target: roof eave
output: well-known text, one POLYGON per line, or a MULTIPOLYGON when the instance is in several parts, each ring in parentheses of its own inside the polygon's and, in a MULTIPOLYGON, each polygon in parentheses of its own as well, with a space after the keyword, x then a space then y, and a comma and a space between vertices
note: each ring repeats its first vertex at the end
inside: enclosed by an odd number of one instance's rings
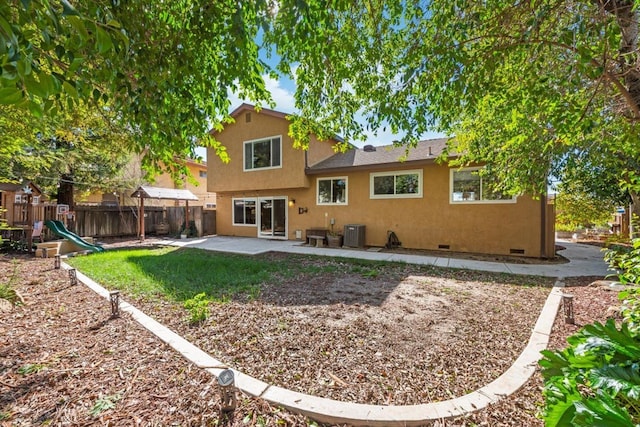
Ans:
MULTIPOLYGON (((307 168, 305 172, 308 175, 316 175, 356 171, 385 169, 401 167, 408 165, 415 166, 423 164, 434 164, 438 160, 437 156, 433 158, 414 160, 409 160, 402 162, 391 162, 372 164, 353 166, 347 166, 327 168, 320 168, 316 169, 312 168, 307 168)), ((454 156, 449 156, 448 159, 456 158, 454 156)))

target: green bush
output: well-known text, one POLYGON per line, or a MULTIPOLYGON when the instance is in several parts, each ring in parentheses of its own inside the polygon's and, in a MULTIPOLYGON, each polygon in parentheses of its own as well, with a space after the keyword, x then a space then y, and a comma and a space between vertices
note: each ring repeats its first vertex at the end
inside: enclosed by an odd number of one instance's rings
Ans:
POLYGON ((209 307, 208 309, 209 301, 205 293, 199 293, 192 298, 185 301, 184 304, 184 308, 188 310, 190 315, 189 319, 189 323, 196 324, 205 321, 209 316, 209 307))
MULTIPOLYGON (((632 427, 640 424, 640 304, 638 287, 633 286, 620 293, 619 297, 622 301, 622 323, 618 327, 613 319, 609 319, 604 325, 598 322, 588 325, 567 339, 569 346, 561 351, 542 351, 543 357, 540 363, 545 384, 543 393, 545 400, 543 415, 546 426, 609 426, 632 427)), ((605 258, 611 268, 617 270, 617 276, 622 283, 637 283, 640 276, 640 239, 634 239, 631 248, 616 244, 606 251, 605 258)))
POLYGON ((640 237, 632 240, 630 247, 621 245, 611 245, 605 254, 604 258, 606 262, 608 262, 610 269, 619 271, 616 275, 623 284, 632 283, 638 284, 640 280, 640 237))
POLYGON ((543 358, 540 363, 545 384, 544 392, 545 404, 543 415, 546 427, 565 426, 627 426, 632 427, 640 423, 640 337, 624 323, 619 329, 611 318, 605 325, 597 322, 592 325, 588 325, 568 339, 569 347, 561 351, 543 350, 543 358))

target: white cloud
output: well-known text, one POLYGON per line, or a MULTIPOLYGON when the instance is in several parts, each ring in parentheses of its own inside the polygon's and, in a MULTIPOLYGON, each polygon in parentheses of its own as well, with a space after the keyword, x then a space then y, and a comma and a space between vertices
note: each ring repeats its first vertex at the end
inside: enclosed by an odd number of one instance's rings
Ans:
MULTIPOLYGON (((297 111, 295 108, 294 89, 286 87, 281 80, 272 78, 268 75, 263 75, 266 89, 270 92, 275 103, 275 110, 286 113, 293 113, 297 111)), ((232 111, 245 102, 252 103, 251 101, 242 99, 235 93, 229 91, 228 93, 231 104, 230 111, 232 111)), ((268 108, 267 104, 262 106, 268 108)))
POLYGON ((297 111, 295 107, 294 92, 291 90, 283 86, 280 80, 271 78, 268 75, 264 76, 266 88, 271 94, 276 104, 275 110, 287 113, 293 113, 297 111))

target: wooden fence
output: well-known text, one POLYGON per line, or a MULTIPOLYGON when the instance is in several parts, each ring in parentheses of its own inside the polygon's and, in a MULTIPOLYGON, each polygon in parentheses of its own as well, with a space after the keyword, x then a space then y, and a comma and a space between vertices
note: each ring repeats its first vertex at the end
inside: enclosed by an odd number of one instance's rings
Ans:
MULTIPOLYGON (((138 208, 134 206, 76 206, 72 218, 64 218, 70 230, 81 236, 106 237, 138 236, 138 208)), ((180 232, 185 220, 185 207, 150 207, 145 207, 145 235, 156 235, 156 224, 169 224, 168 234, 177 236, 180 232)), ((203 207, 197 206, 189 208, 189 220, 194 221, 199 237, 205 231, 209 234, 214 234, 215 230, 211 231, 211 214, 207 211, 207 223, 205 228, 203 207)), ((55 206, 54 209, 45 209, 44 219, 61 219, 56 217, 55 206)), ((210 211, 214 214, 213 225, 215 229, 215 211, 210 211)))

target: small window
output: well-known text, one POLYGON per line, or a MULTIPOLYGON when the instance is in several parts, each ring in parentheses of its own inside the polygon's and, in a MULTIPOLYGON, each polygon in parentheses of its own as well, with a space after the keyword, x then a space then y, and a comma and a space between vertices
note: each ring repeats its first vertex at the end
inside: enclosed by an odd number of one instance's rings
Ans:
POLYGON ((216 209, 216 203, 205 203, 205 209, 216 209))
POLYGON ((32 204, 35 205, 39 204, 40 202, 40 196, 33 196, 32 200, 32 204))
POLYGON ((418 198, 422 197, 422 170, 412 170, 412 171, 373 173, 370 176, 370 196, 372 199, 391 198, 418 198))
POLYGON ((256 225, 256 199, 233 199, 233 225, 256 225))
POLYGON ((202 178, 206 178, 207 176, 207 171, 200 170, 199 173, 199 177, 202 178))
POLYGON ((342 204, 347 204, 347 177, 339 177, 337 178, 319 178, 317 181, 317 205, 342 204))
POLYGON ((460 170, 451 170, 451 203, 508 203, 517 201, 515 197, 495 189, 495 179, 489 176, 483 176, 479 173, 482 168, 475 168, 468 168, 460 170))
POLYGON ((15 194, 15 196, 14 203, 17 204, 22 203, 22 195, 20 194, 15 194))
POLYGON ((276 168, 281 166, 281 139, 279 136, 270 138, 244 142, 244 161, 245 171, 260 169, 276 168))

